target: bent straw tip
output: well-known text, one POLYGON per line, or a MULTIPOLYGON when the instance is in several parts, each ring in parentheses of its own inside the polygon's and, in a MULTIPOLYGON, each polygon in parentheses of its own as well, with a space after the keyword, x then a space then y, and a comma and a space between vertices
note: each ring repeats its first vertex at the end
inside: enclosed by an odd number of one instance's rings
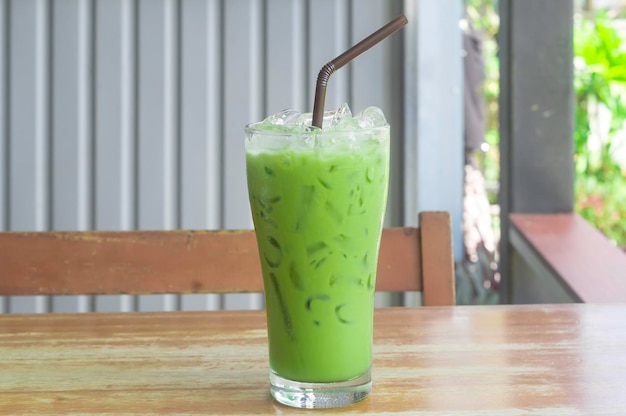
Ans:
POLYGON ((355 45, 339 56, 323 66, 318 75, 316 86, 312 125, 321 128, 322 126, 325 98, 327 84, 330 77, 336 70, 342 67, 356 57, 395 32, 407 24, 408 20, 404 14, 400 15, 372 34, 355 45))

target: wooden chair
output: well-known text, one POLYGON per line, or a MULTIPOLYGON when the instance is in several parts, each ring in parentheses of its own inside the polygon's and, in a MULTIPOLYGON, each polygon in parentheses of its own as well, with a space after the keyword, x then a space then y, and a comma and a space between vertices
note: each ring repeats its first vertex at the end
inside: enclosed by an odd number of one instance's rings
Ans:
MULTIPOLYGON (((91 294, 231 293, 262 292, 263 286, 254 231, 112 231, 62 232, 0 232, 0 295, 68 295, 91 294)), ((450 215, 445 212, 425 212, 420 214, 420 227, 388 228, 384 230, 380 249, 376 291, 422 291, 424 305, 455 305, 454 272, 451 236, 450 215)))

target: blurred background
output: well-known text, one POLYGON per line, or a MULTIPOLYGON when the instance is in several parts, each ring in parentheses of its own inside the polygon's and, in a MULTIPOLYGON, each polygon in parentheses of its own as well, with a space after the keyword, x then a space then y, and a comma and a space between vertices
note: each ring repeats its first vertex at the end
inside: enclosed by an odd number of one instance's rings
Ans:
MULTIPOLYGON (((195 0, 0 0, 0 229, 16 231, 45 230, 189 229, 252 228, 245 179, 243 126, 286 108, 312 111, 315 78, 323 65, 404 11, 412 25, 371 50, 333 76, 328 88, 327 109, 347 102, 355 113, 373 104, 383 109, 392 128, 392 168, 386 225, 416 224, 418 210, 437 208, 455 211, 456 235, 460 242, 462 154, 461 41, 458 23, 462 15, 462 2, 452 2, 453 8, 421 1, 195 0), (418 106, 429 94, 428 106, 418 106)), ((16 312, 250 308, 263 307, 262 295, 194 296, 161 296, 0 298, 0 311, 16 312)), ((403 302, 403 297, 380 294, 377 303, 403 302)))
MULTIPOLYGON (((573 4, 573 36, 574 138, 574 210, 605 235, 617 246, 626 251, 626 0, 575 0, 573 4)), ((500 234, 500 139, 499 112, 500 71, 498 36, 500 27, 499 0, 466 0, 465 5, 466 17, 480 41, 485 74, 482 90, 485 101, 485 142, 476 154, 480 171, 484 174, 486 191, 492 214, 492 225, 496 239, 500 234)), ((461 303, 485 303, 498 302, 498 270, 488 266, 490 260, 489 253, 482 249, 480 261, 466 262, 465 269, 457 267, 457 273, 467 285, 457 282, 461 303)))
MULTIPOLYGON (((383 109, 392 128, 392 165, 389 202, 385 222, 387 226, 416 225, 418 210, 447 210, 453 215, 458 304, 488 304, 511 301, 509 264, 498 248, 507 229, 508 212, 575 210, 619 247, 626 247, 626 3, 622 0, 530 0, 515 3, 511 0, 263 0, 0 0, 0 231, 252 228, 245 182, 243 126, 286 108, 312 111, 315 78, 321 66, 399 14, 407 14, 409 25, 332 76, 328 88, 327 109, 347 102, 355 113, 372 104, 383 109), (511 144, 529 132, 519 130, 533 119, 519 111, 526 103, 546 121, 552 140, 539 143, 541 163, 516 171, 526 154, 511 144), (557 177, 541 190, 532 176, 557 177), (516 205, 516 189, 537 188, 536 194, 520 193, 523 203, 516 205)), ((263 308, 262 295, 162 295, 156 296, 0 297, 0 312, 63 312, 243 308, 263 308)), ((416 294, 376 294, 377 306, 419 303, 416 294)))

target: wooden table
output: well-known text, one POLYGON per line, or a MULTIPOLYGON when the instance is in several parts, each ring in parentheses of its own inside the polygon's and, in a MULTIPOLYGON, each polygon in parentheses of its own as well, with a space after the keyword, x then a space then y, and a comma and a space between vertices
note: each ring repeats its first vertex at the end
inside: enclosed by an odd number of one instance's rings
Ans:
POLYGON ((291 409, 274 403, 268 393, 267 345, 264 313, 260 311, 90 314, 0 315, 0 415, 38 414, 303 414, 336 413, 430 415, 626 415, 626 304, 605 305, 572 304, 566 305, 412 308, 379 309, 375 316, 375 353, 372 396, 351 407, 327 411, 291 409))

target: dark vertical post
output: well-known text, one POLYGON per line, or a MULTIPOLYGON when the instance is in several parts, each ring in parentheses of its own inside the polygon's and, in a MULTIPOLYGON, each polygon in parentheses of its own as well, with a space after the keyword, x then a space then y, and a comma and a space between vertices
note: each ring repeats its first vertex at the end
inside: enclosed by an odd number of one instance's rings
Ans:
POLYGON ((508 214, 514 212, 539 213, 569 212, 573 210, 573 187, 574 183, 573 150, 574 101, 573 92, 573 0, 527 0, 523 1, 501 0, 499 44, 500 56, 500 130, 501 172, 500 202, 501 208, 501 260, 502 282, 501 297, 503 304, 511 301, 511 291, 514 272, 511 268, 511 251, 508 237, 509 227, 508 214))

